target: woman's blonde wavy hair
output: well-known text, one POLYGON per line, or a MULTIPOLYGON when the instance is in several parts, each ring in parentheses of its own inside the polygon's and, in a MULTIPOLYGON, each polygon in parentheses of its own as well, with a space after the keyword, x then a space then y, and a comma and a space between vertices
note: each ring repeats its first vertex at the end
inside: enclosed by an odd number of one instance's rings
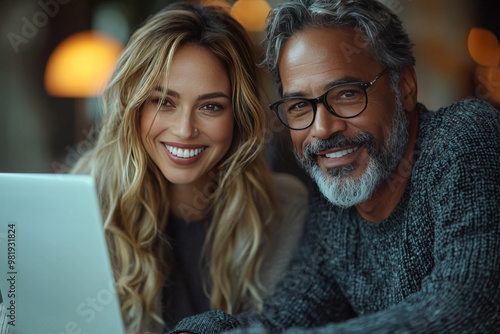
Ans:
POLYGON ((203 7, 187 3, 175 3, 152 17, 134 33, 118 61, 111 79, 103 94, 103 115, 93 147, 81 157, 71 172, 91 174, 95 179, 100 199, 105 229, 123 317, 129 331, 137 331, 147 316, 164 325, 161 315, 154 312, 154 298, 162 289, 172 269, 168 262, 162 261, 167 236, 163 234, 168 223, 169 201, 167 194, 168 182, 147 154, 140 139, 139 124, 141 107, 163 74, 168 72, 173 55, 179 47, 187 43, 194 43, 207 49, 219 59, 226 69, 230 79, 235 126, 232 146, 218 166, 214 178, 215 190, 208 195, 212 218, 203 250, 209 272, 210 300, 211 307, 231 313, 261 308, 264 289, 259 280, 259 271, 266 247, 266 227, 272 219, 275 203, 270 173, 263 151, 269 138, 268 115, 261 106, 257 78, 257 68, 252 44, 242 27, 223 10, 215 7, 203 7))

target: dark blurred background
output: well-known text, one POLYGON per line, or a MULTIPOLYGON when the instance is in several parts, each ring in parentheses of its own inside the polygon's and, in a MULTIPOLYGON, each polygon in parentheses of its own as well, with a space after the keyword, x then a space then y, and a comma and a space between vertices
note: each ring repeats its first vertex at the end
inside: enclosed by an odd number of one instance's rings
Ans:
MULTIPOLYGON (((1 44, 0 49, 0 172, 51 172, 64 170, 85 149, 88 127, 99 113, 98 98, 78 98, 49 96, 44 88, 44 72, 49 57, 58 44, 70 35, 81 31, 93 29, 105 32, 125 44, 133 30, 149 16, 173 1, 105 0, 11 0, 0 5, 1 44), (82 123, 82 109, 86 120, 82 123)), ((416 67, 419 84, 419 100, 433 110, 466 97, 475 96, 488 100, 498 108, 500 104, 500 68, 498 64, 491 66, 478 65, 473 59, 468 49, 468 38, 472 27, 487 29, 500 38, 500 2, 496 0, 471 1, 467 0, 382 0, 401 17, 415 45, 416 67), (480 66, 483 71, 477 74, 480 66)), ((284 135, 285 145, 273 144, 271 149, 275 169, 299 174, 289 153, 284 135)), ((264 87, 272 100, 276 97, 271 83, 267 77, 264 87)), ((263 34, 259 32, 251 32, 252 37, 259 49, 258 42, 263 34)), ((268 4, 273 7, 282 2, 278 0, 268 0, 268 4)), ((236 1, 227 0, 231 5, 236 1)))

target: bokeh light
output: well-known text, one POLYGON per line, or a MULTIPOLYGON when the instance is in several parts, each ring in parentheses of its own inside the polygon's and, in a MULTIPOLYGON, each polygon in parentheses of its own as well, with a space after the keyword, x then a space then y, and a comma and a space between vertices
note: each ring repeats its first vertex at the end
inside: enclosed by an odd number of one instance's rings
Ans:
POLYGON ((239 0, 232 6, 231 14, 247 31, 252 32, 257 32, 262 31, 265 27, 266 23, 266 19, 271 9, 270 5, 264 0, 239 0))
POLYGON ((479 28, 472 28, 469 34, 468 41, 468 48, 471 56, 476 63, 480 65, 489 66, 498 66, 500 62, 500 44, 496 36, 490 31, 485 29, 479 28))
POLYGON ((45 86, 47 93, 53 96, 79 98, 96 96, 100 94, 104 88, 111 74, 115 64, 123 48, 122 44, 114 38, 95 31, 84 31, 72 35, 59 44, 48 59, 45 72, 45 86))

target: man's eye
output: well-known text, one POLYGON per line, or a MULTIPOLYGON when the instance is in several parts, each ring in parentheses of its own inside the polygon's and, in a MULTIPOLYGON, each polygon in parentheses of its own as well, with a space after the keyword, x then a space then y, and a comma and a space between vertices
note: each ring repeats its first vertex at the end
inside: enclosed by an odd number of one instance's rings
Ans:
POLYGON ((365 99, 365 95, 363 90, 357 87, 353 86, 354 87, 343 87, 337 90, 337 89, 332 90, 328 95, 327 99, 329 103, 335 104, 336 103, 354 103, 359 102, 365 99))
POLYGON ((307 107, 308 105, 308 103, 304 102, 300 102, 296 104, 295 103, 294 108, 298 109, 307 107))
POLYGON ((288 113, 295 113, 302 112, 306 111, 310 109, 310 103, 309 103, 306 101, 299 101, 291 103, 287 109, 288 113))
POLYGON ((356 95, 356 92, 350 91, 345 91, 341 93, 339 97, 342 98, 350 98, 356 95))
POLYGON ((339 98, 348 99, 355 98, 358 96, 362 96, 363 94, 363 92, 359 90, 347 90, 340 93, 339 98))

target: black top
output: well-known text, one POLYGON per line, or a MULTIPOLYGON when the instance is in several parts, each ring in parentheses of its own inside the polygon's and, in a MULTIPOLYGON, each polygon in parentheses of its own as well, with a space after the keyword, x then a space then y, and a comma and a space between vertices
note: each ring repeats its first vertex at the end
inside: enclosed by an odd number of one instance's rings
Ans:
POLYGON ((203 265, 200 261, 201 253, 206 234, 207 226, 206 220, 202 221, 198 221, 186 222, 182 219, 170 214, 168 228, 168 233, 171 249, 171 255, 173 263, 170 280, 168 278, 169 285, 165 287, 163 295, 164 301, 164 305, 169 305, 164 310, 169 310, 168 314, 163 315, 167 322, 167 326, 170 328, 183 318, 209 310, 209 300, 204 291, 202 277, 209 277, 203 274, 203 265))

